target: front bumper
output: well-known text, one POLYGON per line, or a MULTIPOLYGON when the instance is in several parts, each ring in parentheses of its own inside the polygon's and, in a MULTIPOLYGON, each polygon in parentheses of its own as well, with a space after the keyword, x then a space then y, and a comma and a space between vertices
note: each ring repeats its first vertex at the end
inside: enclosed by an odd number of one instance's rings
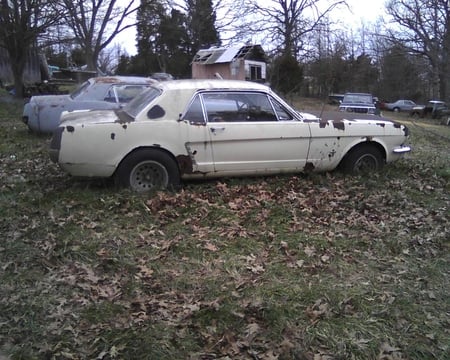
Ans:
POLYGON ((402 154, 407 153, 411 151, 411 147, 410 146, 406 146, 404 145, 397 148, 394 148, 393 151, 395 154, 402 154))

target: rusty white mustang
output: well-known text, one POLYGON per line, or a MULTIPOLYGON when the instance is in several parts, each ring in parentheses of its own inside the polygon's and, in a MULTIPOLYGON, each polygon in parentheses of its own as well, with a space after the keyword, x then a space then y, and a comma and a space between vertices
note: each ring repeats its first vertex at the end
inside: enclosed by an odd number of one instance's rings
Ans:
POLYGON ((386 163, 399 159, 411 150, 407 144, 409 131, 405 126, 379 116, 338 112, 317 114, 301 113, 292 108, 267 86, 251 82, 222 80, 175 80, 154 84, 120 110, 86 110, 63 113, 59 127, 53 134, 50 147, 50 156, 63 170, 76 177, 114 177, 118 185, 132 188, 137 191, 178 187, 183 179, 198 178, 321 171, 329 171, 339 167, 348 172, 376 171, 386 163))

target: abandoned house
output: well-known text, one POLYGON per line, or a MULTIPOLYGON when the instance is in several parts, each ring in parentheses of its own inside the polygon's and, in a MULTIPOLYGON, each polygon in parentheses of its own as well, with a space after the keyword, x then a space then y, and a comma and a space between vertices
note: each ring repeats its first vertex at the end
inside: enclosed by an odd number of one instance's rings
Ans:
POLYGON ((266 56, 264 51, 260 45, 248 45, 240 47, 235 47, 221 48, 215 47, 199 50, 195 56, 192 63, 192 79, 205 79, 217 77, 225 79, 242 80, 246 80, 258 82, 266 82, 266 56))

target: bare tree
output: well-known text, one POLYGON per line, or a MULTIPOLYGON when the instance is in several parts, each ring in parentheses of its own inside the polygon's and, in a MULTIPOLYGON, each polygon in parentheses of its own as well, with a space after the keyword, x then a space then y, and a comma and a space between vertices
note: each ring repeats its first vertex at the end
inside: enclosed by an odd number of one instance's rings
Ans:
POLYGON ((79 45, 86 55, 86 65, 89 70, 96 70, 100 52, 106 48, 112 42, 116 35, 127 29, 136 25, 135 21, 129 21, 137 11, 140 5, 136 5, 137 0, 128 0, 124 6, 118 6, 118 0, 63 0, 64 6, 67 10, 67 14, 65 18, 66 24, 73 33, 73 40, 79 45))
POLYGON ((36 44, 38 39, 47 29, 58 21, 61 13, 57 8, 58 0, 0 0, 0 46, 6 50, 9 56, 14 82, 17 97, 23 97, 23 75, 26 63, 30 56, 31 50, 36 44))
POLYGON ((270 43, 276 48, 278 53, 296 57, 304 48, 307 35, 314 31, 317 27, 322 25, 324 21, 332 10, 341 5, 346 5, 346 0, 338 0, 327 2, 320 0, 268 0, 263 2, 256 0, 251 0, 243 6, 242 14, 251 15, 251 20, 248 16, 245 18, 246 24, 241 26, 239 33, 245 36, 263 36, 266 42, 270 43))
POLYGON ((445 100, 449 97, 450 85, 450 77, 449 73, 450 69, 450 2, 447 0, 392 0, 388 2, 386 9, 388 13, 392 17, 393 21, 397 26, 390 29, 390 38, 393 43, 400 45, 412 53, 416 54, 427 59, 429 63, 432 75, 433 91, 433 97, 440 97, 445 100))

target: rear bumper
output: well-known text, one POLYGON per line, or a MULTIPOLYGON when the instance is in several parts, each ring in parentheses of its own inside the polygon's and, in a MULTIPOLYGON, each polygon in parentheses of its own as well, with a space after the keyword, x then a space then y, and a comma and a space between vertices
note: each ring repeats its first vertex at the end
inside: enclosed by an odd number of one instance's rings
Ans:
POLYGON ((60 149, 61 147, 61 142, 62 134, 64 130, 64 127, 58 127, 53 133, 53 134, 50 145, 49 154, 51 161, 55 163, 58 163, 60 149))

